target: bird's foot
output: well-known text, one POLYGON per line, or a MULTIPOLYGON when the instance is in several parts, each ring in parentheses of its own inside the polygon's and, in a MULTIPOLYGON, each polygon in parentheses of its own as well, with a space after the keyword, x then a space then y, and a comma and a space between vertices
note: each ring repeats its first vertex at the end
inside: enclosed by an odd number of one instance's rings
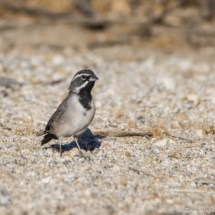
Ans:
POLYGON ((89 156, 85 156, 83 152, 81 151, 79 151, 79 154, 76 154, 75 157, 81 157, 79 158, 89 159, 89 156))

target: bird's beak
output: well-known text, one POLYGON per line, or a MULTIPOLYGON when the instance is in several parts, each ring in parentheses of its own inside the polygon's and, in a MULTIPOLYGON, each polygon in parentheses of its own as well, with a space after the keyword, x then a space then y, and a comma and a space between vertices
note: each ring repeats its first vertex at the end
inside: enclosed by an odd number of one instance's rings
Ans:
POLYGON ((89 79, 90 82, 94 82, 99 79, 97 76, 94 76, 89 79))

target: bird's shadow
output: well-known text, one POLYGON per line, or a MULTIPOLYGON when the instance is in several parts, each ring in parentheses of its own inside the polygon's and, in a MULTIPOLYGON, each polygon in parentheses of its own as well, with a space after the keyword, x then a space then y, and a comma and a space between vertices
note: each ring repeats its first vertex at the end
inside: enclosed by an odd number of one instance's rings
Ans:
MULTIPOLYGON (((85 132, 79 136, 78 141, 80 148, 86 151, 93 151, 97 148, 100 148, 101 144, 99 140, 105 138, 105 136, 101 136, 97 137, 94 136, 89 128, 87 128, 85 132)), ((63 144, 62 147, 63 152, 69 151, 73 149, 73 148, 77 148, 77 145, 75 141, 73 141, 67 144, 63 144)), ((58 144, 56 143, 57 144, 52 144, 52 145, 48 147, 44 147, 44 149, 48 149, 52 148, 54 151, 54 149, 59 150, 58 144)))

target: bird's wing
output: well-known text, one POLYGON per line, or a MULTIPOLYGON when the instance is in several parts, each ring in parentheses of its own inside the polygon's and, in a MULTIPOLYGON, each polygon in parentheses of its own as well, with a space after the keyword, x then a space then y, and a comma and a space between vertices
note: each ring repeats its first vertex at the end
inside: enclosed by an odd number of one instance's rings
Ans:
POLYGON ((54 129, 52 126, 52 123, 60 118, 61 115, 65 112, 68 98, 67 96, 63 102, 62 102, 54 113, 49 120, 47 124, 45 129, 44 134, 48 133, 51 128, 54 129))

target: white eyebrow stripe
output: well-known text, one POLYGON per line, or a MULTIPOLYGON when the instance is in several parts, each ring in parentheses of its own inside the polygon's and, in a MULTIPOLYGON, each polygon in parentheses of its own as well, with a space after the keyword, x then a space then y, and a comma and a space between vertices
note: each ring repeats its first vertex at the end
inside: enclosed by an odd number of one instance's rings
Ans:
POLYGON ((92 76, 89 74, 83 74, 85 73, 77 75, 72 79, 74 80, 79 77, 84 76, 82 75, 88 76, 92 76))

